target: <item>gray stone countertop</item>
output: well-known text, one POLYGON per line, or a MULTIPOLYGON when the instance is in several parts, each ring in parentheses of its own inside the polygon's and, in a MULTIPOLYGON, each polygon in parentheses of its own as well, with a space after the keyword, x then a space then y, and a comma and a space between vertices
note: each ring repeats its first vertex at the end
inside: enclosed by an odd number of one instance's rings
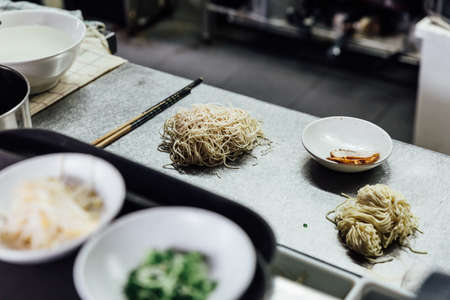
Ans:
MULTIPOLYGON (((393 152, 387 163, 371 171, 357 174, 346 174, 329 171, 313 161, 301 145, 301 132, 314 117, 203 84, 193 90, 192 94, 109 147, 108 150, 166 174, 196 185, 236 201, 251 208, 262 215, 273 228, 279 243, 298 250, 356 273, 385 281, 414 291, 425 271, 437 266, 450 273, 450 201, 450 157, 411 145, 395 141, 393 152), (208 103, 229 104, 247 110, 256 118, 263 121, 263 128, 266 134, 273 142, 273 150, 263 157, 259 148, 254 151, 257 159, 246 157, 238 169, 217 168, 213 170, 189 172, 185 175, 162 167, 170 162, 168 155, 157 150, 160 141, 160 132, 163 122, 181 107, 187 107, 195 103, 208 103), (384 183, 402 192, 410 202, 414 213, 419 217, 420 227, 425 233, 412 240, 412 247, 429 251, 428 255, 412 254, 408 249, 396 249, 389 254, 395 257, 393 262, 371 266, 367 266, 353 258, 339 240, 335 226, 325 219, 325 214, 343 200, 339 193, 355 194, 362 185, 384 183)), ((128 63, 72 94, 34 117, 33 127, 51 129, 88 142, 92 141, 188 84, 189 80, 151 69, 128 63)))

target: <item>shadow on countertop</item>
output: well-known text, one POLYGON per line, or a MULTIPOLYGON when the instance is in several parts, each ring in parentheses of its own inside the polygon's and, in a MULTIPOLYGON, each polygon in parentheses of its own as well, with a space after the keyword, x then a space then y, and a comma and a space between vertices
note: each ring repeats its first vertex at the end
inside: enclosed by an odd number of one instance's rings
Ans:
POLYGON ((340 195, 341 193, 352 194, 356 194, 358 189, 368 184, 384 183, 388 181, 390 177, 390 168, 388 162, 371 170, 359 173, 343 173, 330 170, 320 165, 312 159, 307 159, 301 167, 301 173, 306 180, 312 185, 320 189, 340 195))

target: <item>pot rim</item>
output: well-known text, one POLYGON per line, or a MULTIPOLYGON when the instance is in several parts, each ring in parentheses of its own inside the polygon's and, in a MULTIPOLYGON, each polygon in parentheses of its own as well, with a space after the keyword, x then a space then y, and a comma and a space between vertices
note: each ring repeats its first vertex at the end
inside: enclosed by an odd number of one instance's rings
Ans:
MULTIPOLYGON (((13 73, 17 75, 17 76, 25 81, 27 88, 25 95, 21 101, 15 106, 9 110, 2 114, 0 114, 0 119, 5 117, 16 112, 19 109, 26 103, 28 102, 30 93, 30 85, 28 79, 20 72, 11 67, 1 64, 0 65, 0 69, 3 69, 13 73)), ((31 115, 30 113, 30 117, 31 119, 31 115)))

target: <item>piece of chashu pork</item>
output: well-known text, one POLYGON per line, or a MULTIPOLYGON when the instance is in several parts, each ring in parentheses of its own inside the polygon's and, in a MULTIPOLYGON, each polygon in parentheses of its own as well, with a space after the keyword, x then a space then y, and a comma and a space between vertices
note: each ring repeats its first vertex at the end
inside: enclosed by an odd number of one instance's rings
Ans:
POLYGON ((374 163, 379 159, 380 155, 379 153, 371 151, 360 151, 341 149, 337 149, 339 150, 334 150, 330 152, 330 157, 326 158, 329 160, 344 164, 359 165, 370 164, 374 163))

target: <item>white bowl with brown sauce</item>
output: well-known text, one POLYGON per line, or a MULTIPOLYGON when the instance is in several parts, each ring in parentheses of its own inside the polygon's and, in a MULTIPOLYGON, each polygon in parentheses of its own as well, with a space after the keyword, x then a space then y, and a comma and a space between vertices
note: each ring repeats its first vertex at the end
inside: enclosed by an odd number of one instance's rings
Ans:
POLYGON ((77 55, 81 43, 85 36, 86 30, 85 24, 77 18, 67 13, 45 10, 19 10, 0 13, 0 63, 11 67, 17 70, 26 76, 31 85, 31 94, 35 94, 48 90, 58 83, 61 77, 72 65, 77 55))
POLYGON ((302 138, 302 142, 304 147, 314 160, 328 168, 337 171, 351 173, 366 171, 374 168, 384 163, 390 157, 393 147, 393 143, 391 138, 387 132, 378 126, 368 121, 351 117, 338 116, 319 119, 308 124, 303 131, 302 138), (350 157, 350 159, 340 159, 341 157, 333 157, 334 154, 343 156, 351 152, 356 153, 357 157, 350 157), (373 155, 372 160, 368 158, 373 155))
POLYGON ((70 252, 78 247, 92 235, 104 227, 119 213, 125 198, 125 186, 123 178, 117 169, 109 163, 91 155, 72 153, 61 153, 39 156, 19 162, 0 171, 0 189, 1 193, 0 206, 0 260, 12 263, 23 264, 41 263, 54 260, 70 252), (76 192, 76 200, 81 202, 72 201, 72 194, 65 194, 73 191, 76 192), (86 202, 88 197, 97 201, 92 203, 86 202), (85 224, 86 215, 91 223, 85 224), (65 187, 58 191, 59 187, 65 187))

